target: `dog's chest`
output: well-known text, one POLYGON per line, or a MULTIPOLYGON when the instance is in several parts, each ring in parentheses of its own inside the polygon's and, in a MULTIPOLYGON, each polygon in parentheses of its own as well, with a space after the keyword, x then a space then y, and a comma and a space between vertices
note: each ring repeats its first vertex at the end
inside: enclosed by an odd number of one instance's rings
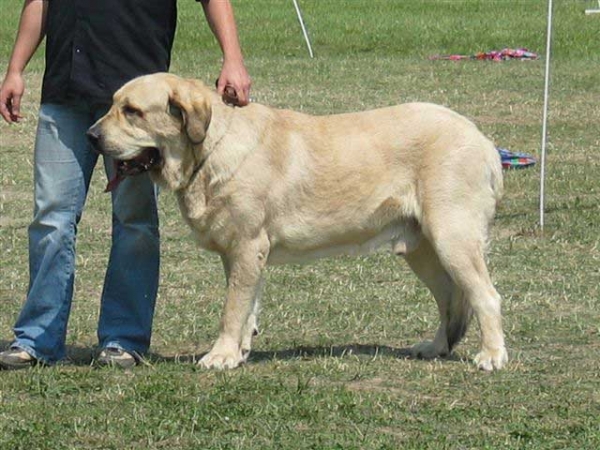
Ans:
POLYGON ((222 254, 226 251, 228 244, 235 239, 235 228, 231 219, 229 210, 224 203, 227 200, 219 198, 208 201, 203 190, 199 189, 194 190, 190 189, 184 193, 178 193, 177 197, 182 217, 191 230, 194 238, 197 244, 204 249, 222 254))

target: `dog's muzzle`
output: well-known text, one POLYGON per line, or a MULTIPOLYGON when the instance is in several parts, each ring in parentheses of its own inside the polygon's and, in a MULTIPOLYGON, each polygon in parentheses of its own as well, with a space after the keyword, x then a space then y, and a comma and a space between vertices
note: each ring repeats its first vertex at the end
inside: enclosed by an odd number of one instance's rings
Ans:
POLYGON ((92 148, 96 153, 103 154, 103 151, 101 143, 101 136, 99 132, 95 126, 91 126, 86 133, 89 142, 92 148))
MULTIPOLYGON (((120 160, 114 157, 114 174, 106 187, 106 191, 111 191, 115 189, 125 177, 141 174, 161 165, 162 161, 159 149, 153 147, 149 147, 143 149, 136 157, 126 160, 120 160)), ((96 126, 93 126, 85 133, 92 148, 95 152, 102 155, 107 155, 103 143, 102 135, 96 126)))

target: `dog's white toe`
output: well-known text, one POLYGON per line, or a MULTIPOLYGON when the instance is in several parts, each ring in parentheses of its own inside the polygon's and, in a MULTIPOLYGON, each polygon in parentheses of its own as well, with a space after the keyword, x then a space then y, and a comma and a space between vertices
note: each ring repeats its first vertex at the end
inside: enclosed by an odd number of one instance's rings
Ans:
POLYGON ((502 347, 498 349, 488 350, 483 350, 475 357, 474 361, 477 366, 480 370, 488 371, 499 370, 507 363, 508 359, 508 355, 505 347, 502 347))
POLYGON ((239 358, 231 356, 221 355, 215 355, 207 354, 200 360, 198 364, 203 367, 207 369, 217 369, 215 370, 233 369, 238 367, 242 364, 243 360, 241 357, 239 358))
POLYGON ((217 351, 213 349, 198 362, 199 365, 207 369, 225 370, 226 369, 235 369, 245 362, 246 359, 240 350, 232 351, 217 351))

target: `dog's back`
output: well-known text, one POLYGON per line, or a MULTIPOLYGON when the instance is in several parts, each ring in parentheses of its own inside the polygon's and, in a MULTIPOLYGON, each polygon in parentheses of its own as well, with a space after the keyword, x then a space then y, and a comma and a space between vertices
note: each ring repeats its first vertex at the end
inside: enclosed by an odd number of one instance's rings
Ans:
MULTIPOLYGON (((410 247, 417 238, 430 209, 444 209, 460 203, 462 199, 477 200, 476 208, 482 208, 488 221, 493 217, 495 205, 502 186, 500 161, 492 143, 479 132, 472 122, 444 107, 425 103, 411 103, 371 111, 327 116, 311 116, 291 111, 270 109, 261 114, 261 120, 257 127, 276 131, 260 134, 269 136, 249 157, 238 175, 242 179, 255 176, 258 166, 262 167, 262 180, 268 180, 259 194, 269 198, 261 204, 267 205, 268 229, 272 244, 271 262, 295 261, 341 253, 364 253, 390 242, 394 248, 410 247)), ((257 180, 252 189, 262 182, 257 180)), ((239 193, 240 185, 233 190, 239 193)))

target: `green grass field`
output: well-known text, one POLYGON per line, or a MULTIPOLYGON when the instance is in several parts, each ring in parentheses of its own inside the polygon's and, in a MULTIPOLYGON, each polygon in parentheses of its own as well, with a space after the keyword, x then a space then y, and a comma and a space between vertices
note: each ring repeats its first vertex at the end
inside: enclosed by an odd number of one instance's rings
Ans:
MULTIPOLYGON (((130 372, 91 369, 99 301, 110 238, 110 210, 103 171, 96 173, 78 238, 78 274, 68 337, 71 365, 15 373, 0 372, 0 449, 600 449, 600 152, 600 16, 584 16, 584 9, 596 6, 595 0, 555 1, 546 193, 546 226, 543 235, 538 228, 539 167, 505 174, 506 193, 497 215, 489 257, 493 279, 502 296, 510 363, 504 371, 490 374, 478 372, 471 361, 479 341, 475 322, 452 358, 430 361, 407 359, 408 348, 419 340, 432 338, 438 323, 435 302, 402 261, 384 252, 361 258, 335 258, 304 266, 273 267, 268 272, 259 335, 249 364, 233 372, 206 372, 193 364, 215 338, 225 286, 218 257, 196 249, 169 193, 161 195, 162 277, 149 363, 130 372)), ((309 59, 291 0, 236 0, 234 4, 247 63, 254 80, 252 95, 257 102, 319 114, 365 109, 416 100, 444 104, 474 120, 499 146, 536 155, 540 153, 544 58, 534 61, 476 62, 429 61, 431 54, 466 53, 521 46, 544 55, 547 1, 541 0, 345 0, 300 0, 316 57, 309 59)), ((23 108, 26 120, 17 126, 0 125, 0 349, 7 346, 28 285, 27 230, 32 208, 32 151, 43 62, 43 53, 38 51, 27 72, 28 91, 23 108)), ((213 83, 220 69, 220 53, 195 1, 179 1, 179 26, 172 72, 213 83)), ((0 72, 6 71, 22 1, 4 0, 0 22, 0 72)))

